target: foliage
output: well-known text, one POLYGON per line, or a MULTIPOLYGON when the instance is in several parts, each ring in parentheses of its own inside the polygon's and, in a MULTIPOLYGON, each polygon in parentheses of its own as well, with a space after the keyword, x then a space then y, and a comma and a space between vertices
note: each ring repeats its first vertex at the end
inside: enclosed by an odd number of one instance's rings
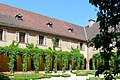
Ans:
POLYGON ((9 68, 11 73, 13 73, 14 65, 14 63, 16 59, 19 52, 18 44, 20 43, 15 44, 15 41, 13 41, 13 43, 8 47, 7 45, 5 48, 6 51, 5 54, 6 52, 9 57, 9 61, 10 59, 9 64, 9 68))
POLYGON ((56 44, 56 38, 52 38, 53 48, 53 50, 55 50, 56 44))
POLYGON ((30 55, 29 51, 26 47, 23 51, 22 56, 23 62, 22 66, 23 66, 22 70, 23 68, 23 71, 27 71, 27 65, 28 59, 30 55))
POLYGON ((0 75, 0 80, 10 80, 10 78, 4 75, 0 75))
MULTIPOLYGON (((81 55, 78 48, 74 49, 72 48, 71 54, 72 52, 71 57, 72 61, 71 59, 72 64, 71 67, 73 70, 73 66, 76 62, 77 64, 76 63, 77 67, 77 70, 81 69, 80 68, 80 62, 82 61, 82 66, 84 66, 84 62, 83 61, 84 61, 84 57, 82 53, 81 55)), ((71 70, 71 72, 72 72, 72 71, 71 70)))
POLYGON ((102 78, 90 77, 90 78, 86 80, 104 80, 104 78, 102 78))
MULTIPOLYGON (((99 49, 97 48, 102 48, 102 52, 101 56, 102 56, 104 60, 105 68, 106 70, 110 70, 111 68, 110 64, 109 63, 110 59, 111 61, 112 51, 116 46, 117 50, 117 58, 118 58, 120 50, 120 41, 119 36, 120 38, 119 30, 120 32, 119 28, 120 14, 120 1, 118 0, 89 0, 89 2, 93 5, 98 8, 97 17, 97 21, 99 22, 100 26, 100 34, 97 34, 95 38, 94 38, 91 40, 93 41, 95 48, 99 49)), ((120 64, 118 61, 117 64, 120 64)), ((119 66, 120 65, 116 66, 119 67, 119 66)), ((107 80, 107 78, 105 79, 107 80)))
POLYGON ((10 72, 13 73, 14 71, 14 62, 17 61, 17 57, 18 55, 22 55, 22 67, 23 71, 27 71, 28 59, 33 59, 33 64, 35 73, 37 73, 39 70, 39 60, 40 56, 45 56, 45 72, 48 73, 49 71, 52 57, 56 57, 52 59, 54 59, 54 72, 58 72, 57 71, 58 60, 61 59, 62 61, 62 71, 65 72, 68 64, 68 62, 75 63, 77 63, 77 67, 79 70, 80 64, 80 60, 81 62, 84 58, 83 54, 80 54, 79 50, 78 49, 74 49, 70 52, 66 51, 62 51, 60 50, 58 51, 49 49, 43 50, 45 49, 41 49, 37 47, 32 44, 28 44, 27 43, 26 48, 20 48, 19 49, 18 44, 20 44, 13 41, 13 43, 9 46, 4 47, 0 47, 0 53, 3 54, 3 53, 7 55, 9 58, 9 64, 10 72), (72 61, 71 59, 72 57, 72 61))
POLYGON ((58 55, 56 54, 54 54, 55 59, 54 60, 54 69, 53 69, 55 73, 57 72, 57 68, 58 62, 58 55))
POLYGON ((62 67, 63 74, 65 72, 67 67, 69 55, 70 53, 66 51, 63 52, 61 58, 62 56, 62 61, 63 69, 62 67))
POLYGON ((62 74, 61 73, 61 77, 71 77, 71 75, 66 73, 62 74))
POLYGON ((49 72, 50 62, 50 55, 46 55, 48 56, 45 56, 45 73, 48 73, 49 72))
MULTIPOLYGON (((26 80, 37 79, 41 79, 45 78, 58 77, 71 77, 71 75, 69 74, 64 74, 66 73, 62 74, 14 74, 13 78, 9 78, 11 79, 14 80, 12 79, 17 80, 23 80, 28 79, 26 80)), ((6 78, 6 80, 7 80, 7 79, 6 78)))
POLYGON ((88 76, 88 74, 93 74, 94 76, 95 72, 96 71, 76 71, 71 73, 76 74, 76 76, 88 76))

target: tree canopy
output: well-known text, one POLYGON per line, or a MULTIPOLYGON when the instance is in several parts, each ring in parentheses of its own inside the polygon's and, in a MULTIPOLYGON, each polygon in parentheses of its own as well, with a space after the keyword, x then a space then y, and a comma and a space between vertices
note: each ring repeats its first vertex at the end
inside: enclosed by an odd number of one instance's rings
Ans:
POLYGON ((89 4, 90 3, 96 7, 98 11, 97 14, 97 23, 98 21, 100 26, 99 30, 100 28, 100 33, 95 36, 92 40, 92 41, 94 45, 98 50, 98 48, 102 48, 102 49, 101 53, 102 52, 101 56, 103 56, 105 61, 105 67, 109 67, 105 69, 109 69, 110 68, 109 63, 109 61, 111 57, 112 52, 114 48, 117 48, 117 60, 118 64, 117 62, 118 67, 116 69, 120 68, 119 67, 120 62, 119 64, 120 50, 120 0, 89 0, 89 4))

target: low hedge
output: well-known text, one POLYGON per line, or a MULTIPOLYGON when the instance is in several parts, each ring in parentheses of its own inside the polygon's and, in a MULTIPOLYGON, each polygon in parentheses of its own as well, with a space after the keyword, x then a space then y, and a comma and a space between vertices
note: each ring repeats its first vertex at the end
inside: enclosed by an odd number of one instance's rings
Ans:
POLYGON ((66 73, 62 74, 61 73, 61 77, 71 77, 71 75, 66 73))
POLYGON ((0 75, 0 80, 10 80, 10 78, 9 77, 4 75, 0 75))
POLYGON ((104 80, 104 78, 102 78, 90 77, 90 78, 86 80, 104 80))
MULTIPOLYGON (((28 79, 26 80, 35 79, 40 79, 45 78, 58 77, 71 77, 71 75, 69 74, 56 74, 58 75, 54 74, 55 75, 51 74, 14 74, 12 77, 10 76, 9 75, 10 79, 19 80, 23 80, 28 79)), ((0 78, 0 80, 1 80, 1 79, 0 78)))

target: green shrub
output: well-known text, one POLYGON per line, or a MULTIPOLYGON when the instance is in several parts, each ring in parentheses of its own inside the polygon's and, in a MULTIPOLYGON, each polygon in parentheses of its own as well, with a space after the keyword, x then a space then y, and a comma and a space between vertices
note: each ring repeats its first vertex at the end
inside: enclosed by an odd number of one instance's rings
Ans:
POLYGON ((87 74, 90 74, 95 75, 95 71, 87 71, 87 74))
POLYGON ((89 75, 85 72, 78 72, 77 71, 76 76, 87 76, 89 75))
POLYGON ((43 74, 38 78, 51 78, 53 76, 50 74, 43 74))
POLYGON ((63 73, 65 74, 61 74, 61 77, 71 77, 71 75, 69 74, 63 73))
POLYGON ((62 75, 58 74, 56 75, 52 75, 52 77, 60 77, 62 75))
POLYGON ((0 80, 10 80, 10 78, 4 75, 0 75, 0 80))
POLYGON ((87 80, 103 80, 103 78, 101 78, 91 77, 87 80))

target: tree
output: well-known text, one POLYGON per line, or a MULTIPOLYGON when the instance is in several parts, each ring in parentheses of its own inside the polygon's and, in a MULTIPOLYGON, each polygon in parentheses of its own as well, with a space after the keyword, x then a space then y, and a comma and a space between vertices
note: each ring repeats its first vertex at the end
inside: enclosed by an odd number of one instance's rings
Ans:
POLYGON ((105 64, 106 64, 105 67, 106 71, 108 69, 110 72, 110 68, 109 64, 110 58, 112 54, 112 51, 116 46, 117 50, 117 55, 118 61, 116 70, 117 69, 119 68, 119 64, 120 48, 120 38, 119 40, 120 36, 120 0, 89 0, 89 4, 90 3, 95 6, 98 10, 97 15, 97 22, 99 22, 100 26, 100 34, 97 34, 92 40, 94 44, 94 45, 98 50, 98 48, 102 48, 101 56, 103 56, 105 61, 104 65, 105 64))

